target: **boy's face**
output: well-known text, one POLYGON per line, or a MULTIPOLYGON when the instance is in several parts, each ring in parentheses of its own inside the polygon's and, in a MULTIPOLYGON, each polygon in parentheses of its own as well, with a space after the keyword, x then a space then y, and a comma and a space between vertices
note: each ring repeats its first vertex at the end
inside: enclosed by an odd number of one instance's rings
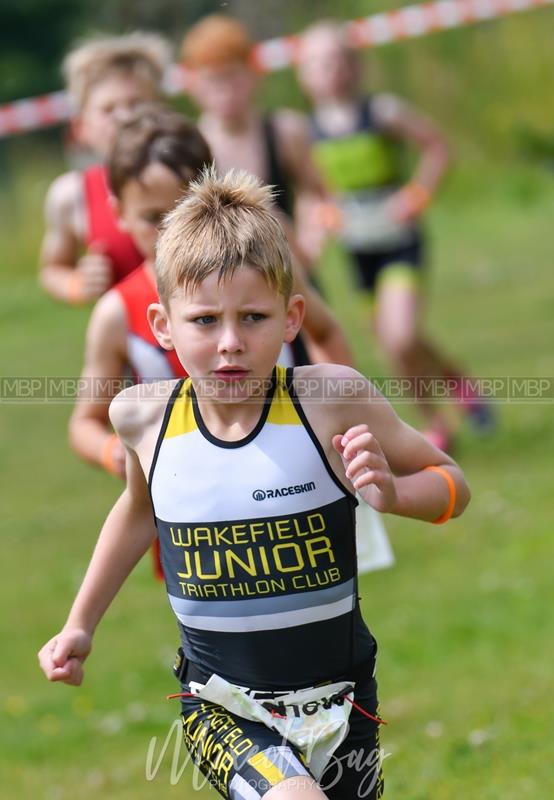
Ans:
POLYGON ((256 83, 256 76, 252 69, 242 62, 233 62, 224 65, 205 67, 195 69, 191 91, 196 102, 203 111, 212 114, 226 123, 231 123, 242 118, 249 110, 256 83))
POLYGON ((305 90, 314 102, 320 102, 349 94, 355 86, 356 80, 356 74, 354 54, 347 50, 339 35, 329 31, 315 31, 303 38, 299 51, 297 69, 298 79, 305 90))
POLYGON ((108 76, 90 88, 84 104, 75 124, 76 135, 79 141, 103 158, 107 158, 113 142, 118 124, 126 119, 130 112, 137 104, 155 99, 155 94, 153 86, 131 74, 115 73, 108 76))
MULTIPOLYGON (((301 295, 293 295, 287 304, 281 294, 271 287, 260 272, 250 266, 242 266, 229 278, 219 284, 217 271, 209 274, 196 289, 181 290, 170 299, 168 311, 158 330, 153 326, 158 335, 161 329, 167 334, 188 374, 194 378, 209 379, 202 385, 209 386, 212 401, 244 400, 259 393, 259 381, 247 379, 266 379, 270 376, 284 341, 289 342, 296 336, 303 318, 304 301, 301 295)), ((158 336, 161 345, 167 346, 168 340, 158 336)))
POLYGON ((125 228, 129 233, 147 261, 154 262, 155 256, 155 248, 158 236, 159 226, 165 214, 173 208, 182 195, 186 187, 185 181, 162 164, 154 163, 147 166, 137 179, 132 179, 126 182, 122 189, 120 198, 116 203, 116 210, 125 228))

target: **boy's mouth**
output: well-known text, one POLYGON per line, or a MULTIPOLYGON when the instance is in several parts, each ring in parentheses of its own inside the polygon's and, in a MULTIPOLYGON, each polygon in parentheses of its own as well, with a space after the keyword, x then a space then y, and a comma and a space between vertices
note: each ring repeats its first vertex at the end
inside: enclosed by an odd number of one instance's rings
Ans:
POLYGON ((231 366, 229 367, 223 367, 213 371, 213 375, 220 380, 229 381, 234 381, 247 378, 250 370, 237 366, 231 366))

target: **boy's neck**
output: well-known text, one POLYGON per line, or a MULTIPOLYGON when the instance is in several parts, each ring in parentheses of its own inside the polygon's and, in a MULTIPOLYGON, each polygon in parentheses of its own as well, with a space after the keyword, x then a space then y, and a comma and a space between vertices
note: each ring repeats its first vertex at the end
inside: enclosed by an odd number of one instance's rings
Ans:
POLYGON ((356 92, 353 90, 331 96, 322 100, 315 105, 318 110, 330 110, 347 107, 353 105, 357 100, 356 92))
POLYGON ((319 125, 331 135, 337 136, 350 134, 357 126, 359 118, 359 103, 355 101, 355 97, 350 96, 345 96, 330 98, 314 107, 314 115, 319 125))
POLYGON ((205 426, 214 437, 226 441, 239 441, 249 435, 254 429, 259 421, 265 405, 267 394, 267 389, 272 376, 269 375, 260 390, 259 394, 254 395, 237 402, 215 401, 211 399, 202 398, 201 384, 195 387, 198 408, 205 426))
POLYGON ((221 117, 212 113, 207 112, 201 115, 200 122, 201 127, 211 131, 237 135, 237 134, 246 133, 257 123, 258 115, 254 109, 249 108, 244 113, 232 119, 221 117))

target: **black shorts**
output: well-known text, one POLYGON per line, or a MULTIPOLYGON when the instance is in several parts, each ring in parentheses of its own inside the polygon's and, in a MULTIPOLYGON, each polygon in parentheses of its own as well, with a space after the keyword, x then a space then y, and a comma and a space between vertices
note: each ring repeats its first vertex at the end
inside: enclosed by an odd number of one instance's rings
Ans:
MULTIPOLYGON (((184 740, 195 764, 222 796, 231 800, 257 800, 278 783, 289 778, 313 780, 304 756, 296 746, 262 723, 245 719, 197 696, 182 698, 182 717, 184 740)), ((348 735, 334 753, 318 783, 329 800, 375 800, 383 796, 382 755, 379 739, 379 725, 353 708, 350 715, 348 735)), ((356 684, 354 697, 357 704, 374 716, 378 715, 377 684, 373 675, 356 684)), ((183 690, 187 691, 188 685, 183 683, 183 690)))
POLYGON ((415 230, 412 241, 405 246, 396 249, 368 252, 350 251, 350 255, 357 269, 357 278, 359 287, 367 291, 374 291, 378 279, 383 271, 388 267, 399 265, 406 266, 417 272, 421 271, 424 260, 424 240, 421 231, 415 230))

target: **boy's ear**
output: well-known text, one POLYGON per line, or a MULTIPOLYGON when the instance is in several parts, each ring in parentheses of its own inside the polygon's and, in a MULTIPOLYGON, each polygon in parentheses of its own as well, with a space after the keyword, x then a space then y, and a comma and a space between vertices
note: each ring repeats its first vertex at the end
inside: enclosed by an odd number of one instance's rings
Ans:
POLYGON ((169 319, 167 311, 161 303, 153 303, 148 306, 147 313, 147 319, 154 335, 159 344, 166 350, 173 350, 174 348, 171 337, 169 319))
POLYGON ((305 300, 302 294, 293 294, 289 300, 287 310, 287 317, 284 342, 289 343, 293 341, 301 328, 303 322, 305 311, 305 300))

